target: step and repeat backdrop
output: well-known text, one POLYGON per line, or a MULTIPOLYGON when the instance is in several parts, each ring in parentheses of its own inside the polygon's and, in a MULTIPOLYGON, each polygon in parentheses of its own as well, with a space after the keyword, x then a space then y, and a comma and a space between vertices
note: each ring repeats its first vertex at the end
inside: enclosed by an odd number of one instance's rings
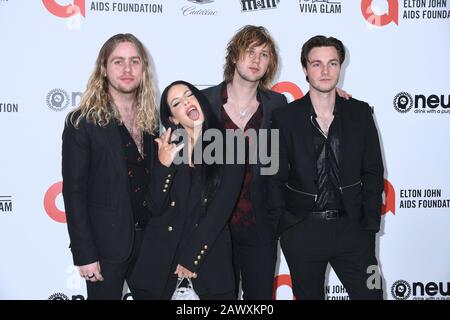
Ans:
MULTIPOLYGON (((337 37, 345 43, 347 55, 339 85, 355 97, 372 105, 381 140, 386 170, 381 232, 377 238, 377 250, 387 299, 450 299, 450 42, 450 1, 442 0, 176 0, 32 0, 0 0, 0 249, 0 299, 86 299, 86 287, 72 263, 61 191, 61 137, 66 114, 78 104, 101 45, 113 34, 129 32, 135 34, 149 49, 159 94, 168 83, 183 78, 203 88, 221 82, 226 44, 235 32, 246 23, 265 26, 277 41, 282 65, 272 88, 286 95, 289 101, 300 97, 309 90, 300 66, 300 49, 306 40, 317 34, 337 37)), ((280 251, 279 267, 275 276, 274 297, 278 299, 293 299, 288 268, 280 251)), ((327 298, 334 300, 349 299, 344 289, 331 268, 327 278, 327 298)), ((125 290, 124 299, 131 299, 125 290)))

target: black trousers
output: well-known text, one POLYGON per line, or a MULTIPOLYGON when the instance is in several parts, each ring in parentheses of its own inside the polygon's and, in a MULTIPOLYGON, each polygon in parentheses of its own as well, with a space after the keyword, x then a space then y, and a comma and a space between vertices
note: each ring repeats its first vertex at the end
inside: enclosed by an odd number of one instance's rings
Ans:
MULTIPOLYGON (((112 263, 105 261, 100 261, 101 273, 105 281, 90 282, 92 281, 86 281, 87 287, 88 300, 122 300, 124 282, 129 279, 130 276, 136 262, 143 236, 143 230, 141 229, 135 231, 135 237, 132 250, 130 256, 125 262, 119 263, 112 263)), ((131 294, 133 294, 134 288, 130 287, 131 294)))
POLYGON ((378 300, 384 298, 380 280, 380 287, 374 289, 366 283, 373 273, 373 269, 369 267, 378 265, 375 253, 375 232, 363 230, 358 221, 345 217, 332 220, 319 220, 312 217, 308 218, 289 229, 282 234, 280 239, 283 252, 291 274, 294 296, 299 300, 321 300, 325 299, 324 283, 327 264, 330 263, 336 274, 348 292, 350 299, 378 300))
POLYGON ((233 263, 236 285, 236 300, 238 297, 240 280, 241 281, 243 296, 243 300, 273 300, 273 295, 274 276, 277 256, 277 245, 275 241, 268 243, 259 243, 257 239, 256 230, 247 233, 245 229, 235 229, 231 228, 232 232, 233 256, 233 263), (250 235, 253 239, 248 239, 250 235))

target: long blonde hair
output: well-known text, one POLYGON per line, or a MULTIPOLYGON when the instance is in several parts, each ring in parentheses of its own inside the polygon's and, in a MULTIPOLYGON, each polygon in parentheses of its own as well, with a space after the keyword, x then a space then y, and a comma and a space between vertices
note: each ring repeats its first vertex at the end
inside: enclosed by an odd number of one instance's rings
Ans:
POLYGON ((80 121, 84 118, 89 122, 103 127, 107 125, 114 119, 122 122, 118 109, 114 106, 108 93, 108 81, 105 76, 108 58, 119 43, 129 42, 135 45, 141 59, 143 68, 143 73, 142 80, 136 92, 137 108, 136 120, 139 128, 144 131, 153 134, 157 131, 159 123, 158 114, 156 106, 155 88, 153 86, 153 76, 149 66, 149 60, 147 51, 141 42, 132 34, 127 33, 125 34, 117 34, 108 39, 102 47, 97 57, 95 69, 88 81, 86 89, 81 98, 80 104, 68 117, 75 128, 79 127, 80 121))

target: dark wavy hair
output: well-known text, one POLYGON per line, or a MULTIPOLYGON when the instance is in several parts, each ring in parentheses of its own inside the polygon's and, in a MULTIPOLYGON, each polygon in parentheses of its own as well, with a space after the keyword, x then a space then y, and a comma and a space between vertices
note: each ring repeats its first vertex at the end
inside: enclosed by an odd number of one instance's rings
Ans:
POLYGON ((313 48, 320 47, 334 47, 337 51, 339 59, 339 64, 340 62, 341 66, 345 59, 345 49, 343 43, 339 40, 333 37, 327 37, 322 35, 318 35, 311 38, 302 46, 301 55, 301 63, 304 68, 308 67, 307 66, 308 56, 310 52, 313 48))
MULTIPOLYGON (((220 130, 224 138, 224 129, 220 122, 213 112, 211 107, 207 99, 200 90, 190 83, 182 80, 177 80, 168 85, 164 90, 161 96, 160 107, 160 120, 165 129, 172 128, 172 132, 177 128, 170 118, 172 114, 170 106, 167 100, 169 91, 173 86, 181 84, 187 86, 196 98, 198 101, 204 116, 204 121, 202 125, 202 133, 209 129, 215 129, 220 130)), ((213 198, 220 184, 221 178, 221 165, 216 163, 210 164, 201 163, 202 189, 202 204, 207 204, 211 198, 213 198), (204 199, 208 199, 208 201, 203 201, 204 199)), ((206 142, 201 139, 202 156, 205 149, 211 142, 206 142)), ((223 145, 223 154, 225 154, 225 145, 223 145)))
POLYGON ((212 111, 212 109, 207 99, 200 90, 190 83, 182 80, 177 80, 168 85, 164 90, 161 96, 160 107, 160 119, 162 124, 166 129, 170 128, 175 129, 175 126, 170 119, 172 115, 171 109, 167 100, 168 93, 171 88, 176 85, 181 84, 187 86, 196 98, 198 101, 203 113, 205 120, 201 129, 206 130, 211 128, 218 129, 224 131, 220 123, 220 122, 212 111))

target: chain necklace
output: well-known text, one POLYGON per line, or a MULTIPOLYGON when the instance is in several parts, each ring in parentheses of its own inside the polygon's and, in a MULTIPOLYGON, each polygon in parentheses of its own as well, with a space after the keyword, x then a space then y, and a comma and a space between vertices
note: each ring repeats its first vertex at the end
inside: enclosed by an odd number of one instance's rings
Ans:
POLYGON ((245 108, 241 110, 240 108, 239 113, 239 117, 241 120, 245 118, 248 115, 247 110, 248 112, 248 107, 245 107, 245 108))
POLYGON ((241 99, 237 98, 238 94, 235 98, 230 84, 228 84, 227 87, 227 93, 228 97, 227 102, 229 110, 234 114, 237 115, 240 121, 244 120, 247 116, 251 116, 252 114, 251 109, 253 109, 256 97, 250 97, 241 96, 241 99), (240 109, 239 105, 244 105, 246 106, 240 109), (244 104, 242 100, 246 100, 244 104))

